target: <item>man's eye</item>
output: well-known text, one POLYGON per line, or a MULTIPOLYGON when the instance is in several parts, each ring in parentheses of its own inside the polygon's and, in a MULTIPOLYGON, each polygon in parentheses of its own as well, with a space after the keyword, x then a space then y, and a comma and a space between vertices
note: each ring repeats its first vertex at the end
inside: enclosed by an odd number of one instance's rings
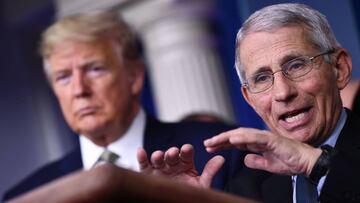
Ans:
POLYGON ((272 76, 270 75, 272 74, 259 74, 254 76, 252 81, 253 81, 254 84, 264 83, 270 81, 272 76))
POLYGON ((89 76, 94 76, 94 77, 102 75, 106 70, 107 69, 103 66, 91 66, 93 67, 89 67, 87 70, 87 72, 91 75, 89 76))
POLYGON ((67 84, 70 80, 70 74, 62 73, 63 74, 59 74, 55 75, 54 79, 55 81, 55 83, 59 83, 59 84, 63 85, 67 84))
POLYGON ((288 63, 288 65, 286 67, 286 72, 292 72, 297 71, 303 69, 306 65, 306 61, 302 59, 298 59, 294 60, 288 63))
POLYGON ((100 71, 104 70, 104 67, 100 66, 95 66, 90 68, 88 68, 92 71, 100 71))

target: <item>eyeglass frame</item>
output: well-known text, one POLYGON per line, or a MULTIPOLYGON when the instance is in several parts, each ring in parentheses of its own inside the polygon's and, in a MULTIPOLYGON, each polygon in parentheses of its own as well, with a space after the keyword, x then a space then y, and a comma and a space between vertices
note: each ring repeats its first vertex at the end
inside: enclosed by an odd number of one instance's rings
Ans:
POLYGON ((253 91, 250 89, 249 80, 249 79, 254 78, 254 77, 259 75, 261 73, 257 74, 256 74, 245 80, 245 82, 241 85, 244 87, 249 90, 249 92, 253 93, 254 94, 263 92, 269 89, 273 86, 274 82, 274 75, 279 72, 282 72, 283 76, 285 76, 287 79, 292 80, 299 78, 306 75, 311 72, 311 71, 313 68, 313 60, 321 56, 332 54, 335 52, 335 49, 331 49, 311 57, 307 56, 300 56, 290 60, 285 63, 281 66, 281 69, 271 73, 272 74, 268 74, 268 76, 271 76, 271 85, 270 85, 262 90, 258 91, 253 91), (310 63, 311 66, 308 71, 301 75, 299 75, 295 77, 290 76, 287 70, 290 68, 283 68, 284 66, 287 67, 291 67, 285 65, 289 63, 299 59, 303 58, 306 58, 311 64, 310 63))

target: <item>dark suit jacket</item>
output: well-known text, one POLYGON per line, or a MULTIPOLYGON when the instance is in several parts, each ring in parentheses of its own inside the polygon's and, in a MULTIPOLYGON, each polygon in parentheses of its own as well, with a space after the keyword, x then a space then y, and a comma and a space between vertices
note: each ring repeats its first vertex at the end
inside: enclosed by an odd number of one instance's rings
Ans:
MULTIPOLYGON (((320 201, 328 203, 333 202, 360 202, 360 118, 349 110, 347 110, 347 120, 340 134, 335 147, 338 152, 332 161, 330 169, 320 194, 320 201)), ((227 190, 232 193, 266 202, 272 202, 276 203, 287 202, 292 202, 292 188, 291 177, 272 174, 267 172, 251 169, 244 167, 243 169, 236 178, 229 182, 227 186, 227 190)))
POLYGON ((358 115, 360 115, 360 85, 356 91, 356 92, 353 102, 352 107, 352 111, 356 113, 358 115))
MULTIPOLYGON (((198 170, 201 172, 206 162, 215 155, 207 153, 203 144, 203 140, 219 133, 233 128, 233 126, 229 126, 219 123, 190 122, 174 123, 162 123, 148 116, 145 130, 144 143, 144 147, 149 154, 156 150, 165 150, 173 146, 181 147, 181 145, 188 143, 192 144, 195 149, 195 164, 198 170)), ((82 169, 82 161, 79 143, 76 148, 59 160, 46 165, 35 172, 4 194, 3 200, 7 200, 19 195, 41 185, 63 176, 77 170, 82 169)), ((226 181, 242 168, 243 164, 243 153, 236 150, 229 150, 220 153, 226 160, 224 165, 216 176, 213 182, 213 188, 222 189, 226 181)))

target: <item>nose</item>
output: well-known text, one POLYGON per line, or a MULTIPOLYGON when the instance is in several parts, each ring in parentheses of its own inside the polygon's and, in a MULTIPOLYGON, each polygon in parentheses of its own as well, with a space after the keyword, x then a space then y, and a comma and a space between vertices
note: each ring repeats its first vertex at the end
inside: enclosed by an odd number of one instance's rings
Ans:
POLYGON ((295 98, 297 94, 297 91, 295 86, 292 81, 287 78, 282 74, 275 74, 274 77, 274 81, 272 90, 274 98, 275 101, 282 102, 288 102, 295 98))
POLYGON ((79 71, 75 73, 74 72, 72 83, 72 90, 73 96, 78 97, 85 97, 90 95, 91 93, 91 89, 89 83, 83 74, 79 71))

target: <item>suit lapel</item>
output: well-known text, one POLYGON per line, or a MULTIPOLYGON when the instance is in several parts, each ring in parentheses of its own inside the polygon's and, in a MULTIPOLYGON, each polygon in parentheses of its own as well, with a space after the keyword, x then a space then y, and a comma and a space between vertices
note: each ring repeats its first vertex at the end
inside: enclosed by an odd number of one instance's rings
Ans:
POLYGON ((335 147, 339 154, 335 157, 331 164, 330 170, 328 174, 321 192, 320 198, 323 202, 327 202, 336 200, 339 202, 349 202, 353 201, 358 203, 360 198, 359 186, 360 180, 358 173, 360 168, 360 139, 359 135, 360 129, 360 121, 359 117, 352 112, 347 109, 347 119, 345 124, 340 134, 335 147))
POLYGON ((156 150, 165 150, 171 147, 172 143, 174 143, 173 139, 176 137, 176 132, 173 128, 171 124, 166 124, 159 121, 147 115, 144 136, 144 141, 143 145, 145 149, 148 153, 149 154, 155 151, 156 150))
POLYGON ((81 155, 80 145, 78 143, 77 147, 68 154, 63 158, 60 161, 59 159, 57 170, 59 170, 57 173, 61 176, 83 168, 82 160, 81 155))

